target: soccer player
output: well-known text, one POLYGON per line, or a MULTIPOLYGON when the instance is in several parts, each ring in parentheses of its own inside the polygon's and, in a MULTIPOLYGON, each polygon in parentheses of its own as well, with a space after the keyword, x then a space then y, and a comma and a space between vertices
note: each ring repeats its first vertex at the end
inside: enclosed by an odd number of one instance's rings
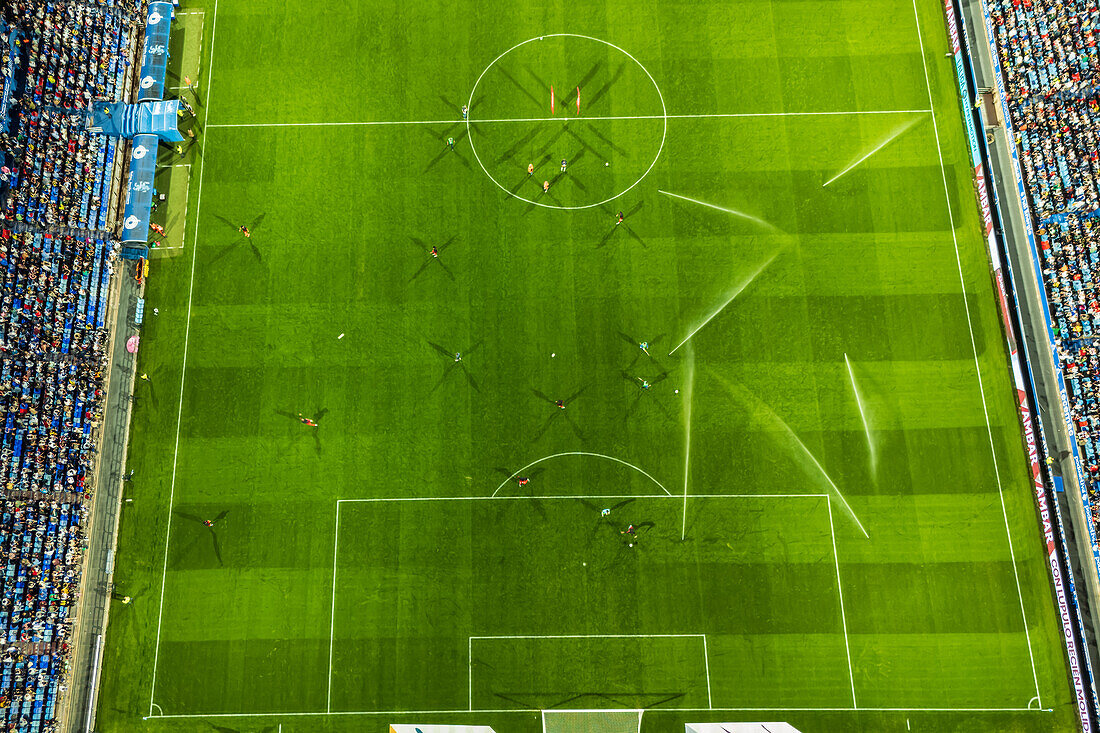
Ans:
POLYGON ((318 427, 318 424, 313 420, 304 416, 301 412, 298 416, 301 423, 308 426, 314 427, 318 427))
POLYGON ((605 517, 609 515, 612 509, 608 508, 604 508, 601 512, 601 517, 605 517))
POLYGON ((203 520, 203 524, 204 526, 212 528, 214 524, 212 520, 206 519, 208 520, 203 520))
POLYGON ((152 382, 147 374, 148 373, 140 373, 139 378, 145 381, 150 382, 152 382))
POLYGON ((461 108, 461 113, 464 120, 468 119, 468 107, 464 104, 461 108))
POLYGON ((531 480, 527 477, 521 477, 517 479, 518 485, 522 487, 527 485, 530 481, 531 480))
POLYGON ((648 341, 644 341, 639 343, 639 348, 648 355, 650 355, 648 350, 649 346, 648 341))
POLYGON ((448 145, 451 150, 454 150, 454 147, 455 141, 453 137, 448 137, 447 142, 448 145))
POLYGON ((533 163, 529 163, 527 170, 528 176, 532 176, 534 171, 534 167, 533 163))
POLYGON ((434 258, 438 258, 439 254, 438 250, 436 246, 432 246, 432 247, 430 251, 430 255, 434 258))
POLYGON ((544 193, 547 193, 549 189, 550 185, 549 181, 547 180, 543 182, 543 189, 544 193))
POLYGON ((640 381, 640 385, 643 390, 647 390, 651 388, 651 384, 646 380, 645 379, 641 379, 640 381))
POLYGON ((565 172, 567 168, 567 160, 563 158, 561 162, 561 172, 565 172))
POLYGON ((456 352, 454 355, 454 360, 457 364, 457 362, 461 362, 462 358, 462 356, 460 352, 456 352))
POLYGON ((624 219, 624 215, 622 211, 620 210, 617 215, 616 220, 616 226, 620 225, 623 221, 624 219))
POLYGON ((566 406, 563 400, 559 399, 555 401, 555 405, 560 409, 565 410, 566 406))

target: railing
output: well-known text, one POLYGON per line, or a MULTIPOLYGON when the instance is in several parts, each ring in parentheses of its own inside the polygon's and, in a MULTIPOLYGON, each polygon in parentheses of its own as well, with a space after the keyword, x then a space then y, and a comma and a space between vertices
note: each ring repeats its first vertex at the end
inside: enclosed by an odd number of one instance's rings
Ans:
MULTIPOLYGON (((1016 337, 1014 325, 1025 319, 1015 306, 1014 289, 1015 278, 1009 257, 1002 255, 1003 246, 993 219, 1002 220, 996 190, 987 176, 990 171, 988 150, 977 130, 983 130, 981 108, 971 109, 970 80, 976 78, 965 21, 952 0, 943 0, 961 100, 978 200, 991 263, 993 267, 1002 319, 1006 332, 1021 424, 1026 442, 1035 498, 1041 521, 1047 556, 1060 617, 1079 719, 1085 733, 1091 733, 1093 716, 1099 714, 1092 667, 1085 640, 1085 629, 1071 572, 1063 574, 1062 557, 1069 564, 1070 553, 1058 504, 1049 494, 1040 457, 1050 455, 1041 421, 1033 419, 1036 414, 1030 396, 1037 393, 1026 339, 1016 337), (1020 357, 1018 344, 1023 346, 1024 358, 1020 357), (1008 279, 1003 276, 1007 267, 1008 279)), ((1025 218, 1025 231, 1038 276, 1042 278, 1042 267, 1035 241, 1025 187, 1016 149, 1011 145, 1012 168, 1025 218)), ((986 23, 1006 132, 1013 141, 1011 122, 994 34, 988 10, 983 1, 982 10, 986 23)), ((1057 384, 1078 478, 1084 478, 1077 448, 1061 368, 1056 365, 1057 384)), ((1039 287, 1050 355, 1058 355, 1045 285, 1040 281, 1039 287)), ((1093 558, 1100 572, 1100 560, 1093 523, 1089 521, 1088 526, 1093 558)), ((1088 498, 1084 481, 1079 479, 1081 497, 1088 515, 1088 498)))

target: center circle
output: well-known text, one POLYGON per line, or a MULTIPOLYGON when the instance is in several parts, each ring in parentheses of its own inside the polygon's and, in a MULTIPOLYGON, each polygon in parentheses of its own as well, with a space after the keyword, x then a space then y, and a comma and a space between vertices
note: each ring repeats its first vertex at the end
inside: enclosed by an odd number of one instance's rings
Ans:
POLYGON ((530 38, 501 53, 481 72, 470 93, 466 125, 472 153, 486 176, 507 195, 541 208, 577 210, 601 206, 629 192, 650 173, 662 152, 667 132, 667 111, 661 90, 648 70, 633 55, 608 41, 579 34, 559 33, 530 38), (488 92, 481 84, 494 69, 495 83, 488 92), (543 181, 552 183, 548 191, 543 191, 543 181))

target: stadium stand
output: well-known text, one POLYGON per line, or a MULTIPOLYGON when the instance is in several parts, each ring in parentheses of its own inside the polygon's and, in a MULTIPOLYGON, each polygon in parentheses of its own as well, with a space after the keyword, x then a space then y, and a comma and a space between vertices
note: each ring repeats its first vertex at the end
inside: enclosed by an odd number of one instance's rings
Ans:
POLYGON ((1100 226, 1098 127, 1100 120, 1100 54, 1098 50, 1100 13, 1094 0, 990 0, 989 6, 1005 78, 1005 87, 1043 261, 1043 274, 1079 444, 1086 469, 1095 522, 1100 523, 1100 361, 1100 249, 1097 244, 1100 226))
POLYGON ((14 1, 0 4, 0 279, 0 419, 3 423, 0 453, 0 715, 5 730, 35 733, 56 729, 68 669, 73 617, 79 594, 91 476, 96 449, 94 427, 102 417, 103 379, 106 368, 108 289, 118 247, 110 233, 109 210, 116 141, 85 131, 86 112, 94 100, 121 98, 141 9, 120 0, 79 0, 75 2, 14 1))

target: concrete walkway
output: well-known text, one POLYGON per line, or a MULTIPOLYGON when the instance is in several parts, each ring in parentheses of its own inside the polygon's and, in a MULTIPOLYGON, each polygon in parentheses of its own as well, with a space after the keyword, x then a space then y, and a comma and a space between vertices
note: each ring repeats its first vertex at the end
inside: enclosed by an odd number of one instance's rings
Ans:
POLYGON ((110 324, 113 342, 111 364, 100 449, 100 459, 86 553, 81 608, 76 624, 69 687, 68 713, 62 728, 70 733, 83 733, 94 728, 94 703, 98 688, 98 656, 96 652, 99 637, 105 633, 110 604, 114 554, 124 484, 122 478, 125 462, 137 355, 126 352, 126 340, 136 331, 133 322, 140 286, 131 275, 132 263, 120 259, 116 264, 112 294, 114 314, 110 324))
MULTIPOLYGON (((1098 660, 1095 630, 1098 624, 1095 600, 1100 597, 1100 580, 1097 576, 1089 544, 1087 518, 1080 500, 1076 473, 1071 454, 1071 437, 1066 430, 1062 405, 1058 394, 1055 361, 1046 335, 1039 275, 1035 270, 1027 238, 1025 221, 1012 170, 1011 151, 1015 141, 1007 139, 1005 128, 999 125, 993 132, 993 140, 988 145, 994 182, 1002 218, 1003 238, 1012 265, 1015 293, 1022 321, 1022 333, 1034 378, 1038 411, 1049 448, 1055 459, 1050 473, 1064 478, 1066 491, 1055 496, 1063 518, 1070 518, 1065 529, 1070 548, 1070 566, 1086 628, 1089 655, 1093 661, 1098 660)), ((972 58, 977 86, 997 88, 982 11, 979 0, 962 0, 960 4, 970 35, 972 58)))

